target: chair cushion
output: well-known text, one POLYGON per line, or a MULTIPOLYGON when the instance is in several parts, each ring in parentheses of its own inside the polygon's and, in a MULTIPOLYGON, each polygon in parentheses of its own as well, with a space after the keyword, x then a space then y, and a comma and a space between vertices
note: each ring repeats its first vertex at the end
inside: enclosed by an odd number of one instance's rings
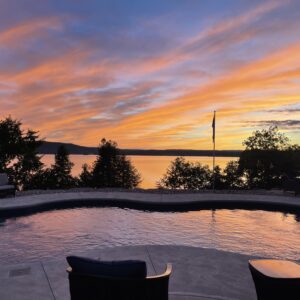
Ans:
POLYGON ((147 275, 147 271, 146 262, 137 260, 115 261, 101 261, 88 258, 81 257, 75 256, 68 256, 66 259, 74 272, 80 273, 88 275, 105 276, 111 277, 126 278, 145 278, 147 275))

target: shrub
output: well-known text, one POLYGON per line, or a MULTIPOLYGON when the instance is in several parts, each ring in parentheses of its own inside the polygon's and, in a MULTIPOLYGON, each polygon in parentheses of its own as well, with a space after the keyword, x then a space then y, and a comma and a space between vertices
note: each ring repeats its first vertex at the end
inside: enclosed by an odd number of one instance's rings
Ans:
POLYGON ((183 157, 179 157, 172 161, 166 173, 163 177, 157 184, 158 188, 177 189, 186 189, 197 190, 211 187, 211 182, 212 174, 207 165, 203 166, 199 163, 193 163, 186 161, 183 157))
POLYGON ((239 170, 239 162, 237 161, 229 161, 224 169, 224 177, 225 186, 230 189, 238 189, 243 188, 245 187, 245 183, 243 180, 241 172, 239 170))

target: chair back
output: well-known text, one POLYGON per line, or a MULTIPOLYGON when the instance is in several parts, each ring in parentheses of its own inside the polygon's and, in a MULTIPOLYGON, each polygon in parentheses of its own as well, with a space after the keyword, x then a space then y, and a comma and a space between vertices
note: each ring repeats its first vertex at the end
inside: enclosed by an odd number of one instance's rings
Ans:
POLYGON ((101 276, 82 274, 73 272, 71 268, 68 268, 69 284, 70 288, 71 300, 150 300, 168 300, 168 291, 169 279, 171 272, 172 265, 168 264, 165 273, 157 276, 149 276, 145 278, 124 278, 101 276))

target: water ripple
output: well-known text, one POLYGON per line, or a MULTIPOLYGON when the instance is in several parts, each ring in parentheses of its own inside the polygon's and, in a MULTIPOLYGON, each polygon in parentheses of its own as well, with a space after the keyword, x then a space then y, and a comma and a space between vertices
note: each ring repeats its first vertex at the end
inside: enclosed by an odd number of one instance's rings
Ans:
POLYGON ((218 249, 251 255, 300 260, 300 229, 299 216, 276 212, 237 210, 205 210, 185 212, 150 212, 116 208, 78 208, 72 209, 45 212, 29 216, 5 220, 1 220, 0 233, 1 240, 0 255, 0 263, 12 263, 57 257, 63 257, 69 254, 91 249, 109 246, 152 244, 167 245, 168 244, 193 246, 218 249))

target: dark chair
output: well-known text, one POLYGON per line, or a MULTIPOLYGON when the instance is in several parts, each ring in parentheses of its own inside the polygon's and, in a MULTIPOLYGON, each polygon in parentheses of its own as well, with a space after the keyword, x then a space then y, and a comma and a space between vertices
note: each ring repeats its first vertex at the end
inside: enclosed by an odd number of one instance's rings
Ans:
MULTIPOLYGON (((146 276, 146 268, 144 273, 136 269, 136 264, 142 263, 146 266, 145 262, 137 261, 104 262, 86 259, 91 264, 93 263, 98 265, 100 269, 93 268, 90 273, 86 266, 78 268, 73 263, 73 268, 69 267, 66 272, 68 272, 71 300, 168 300, 168 284, 172 268, 171 264, 167 264, 166 270, 163 274, 154 276, 146 276), (131 272, 130 270, 130 263, 137 271, 131 272), (110 266, 113 271, 112 272, 108 271, 110 266), (127 265, 127 270, 125 270, 124 265, 127 265), (117 271, 120 268, 119 277, 117 271), (130 275, 126 277, 126 272, 130 275)), ((69 264, 72 266, 69 259, 68 260, 69 264)))
POLYGON ((290 261, 276 260, 249 260, 249 268, 251 272, 255 285, 258 300, 300 300, 300 265, 290 261))
POLYGON ((0 198, 12 195, 13 197, 15 194, 15 187, 14 185, 10 185, 8 181, 8 177, 7 174, 3 173, 0 173, 0 198))

